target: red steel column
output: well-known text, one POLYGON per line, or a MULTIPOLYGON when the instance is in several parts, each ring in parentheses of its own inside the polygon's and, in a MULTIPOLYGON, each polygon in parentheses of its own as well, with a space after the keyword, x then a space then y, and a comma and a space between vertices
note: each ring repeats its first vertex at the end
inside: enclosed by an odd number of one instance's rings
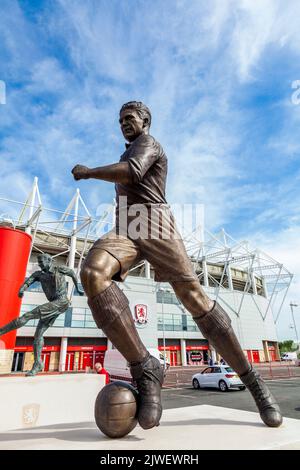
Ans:
MULTIPOLYGON (((19 316, 22 299, 18 297, 18 292, 25 279, 27 265, 30 252, 31 243, 32 239, 30 235, 22 231, 6 227, 0 227, 0 327, 11 321, 19 316)), ((0 337, 0 373, 10 373, 13 357, 17 331, 15 330, 0 337)))

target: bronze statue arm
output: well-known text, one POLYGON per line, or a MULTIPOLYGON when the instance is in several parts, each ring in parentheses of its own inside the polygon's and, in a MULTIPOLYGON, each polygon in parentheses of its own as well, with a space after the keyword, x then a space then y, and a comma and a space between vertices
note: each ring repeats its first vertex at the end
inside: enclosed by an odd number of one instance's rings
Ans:
POLYGON ((84 295, 84 291, 80 289, 79 288, 77 279, 76 275, 74 271, 72 271, 72 274, 71 272, 70 276, 72 279, 75 286, 75 288, 77 292, 80 296, 83 296, 84 295))
POLYGON ((113 164, 109 165, 95 168, 92 169, 82 165, 77 165, 71 170, 75 180, 86 179, 93 178, 115 183, 128 184, 133 184, 132 174, 128 162, 120 162, 113 164))
POLYGON ((59 271, 65 275, 71 277, 75 286, 75 288, 79 295, 83 296, 84 295, 84 291, 83 291, 80 289, 79 289, 77 277, 75 273, 72 269, 65 266, 59 266, 59 271))
POLYGON ((18 295, 21 299, 22 298, 24 293, 28 288, 30 285, 39 280, 39 272, 34 272, 33 274, 29 276, 21 286, 19 290, 18 295))

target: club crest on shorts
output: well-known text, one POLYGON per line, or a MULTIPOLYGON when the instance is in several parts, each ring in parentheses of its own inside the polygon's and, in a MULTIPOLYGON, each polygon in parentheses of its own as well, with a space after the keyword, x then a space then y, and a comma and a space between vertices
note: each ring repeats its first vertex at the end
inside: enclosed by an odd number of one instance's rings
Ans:
POLYGON ((148 312, 147 305, 142 304, 139 304, 135 305, 135 321, 141 324, 143 324, 147 323, 148 319, 148 312))

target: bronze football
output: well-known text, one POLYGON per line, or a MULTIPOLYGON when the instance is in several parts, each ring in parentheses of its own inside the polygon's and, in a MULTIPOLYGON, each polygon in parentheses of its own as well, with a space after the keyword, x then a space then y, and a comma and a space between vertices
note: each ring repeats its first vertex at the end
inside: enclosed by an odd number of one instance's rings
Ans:
POLYGON ((114 438, 118 438, 123 437, 132 431, 137 424, 137 391, 131 385, 121 381, 116 381, 105 386, 98 394, 95 404, 95 420, 100 431, 109 437, 114 438))

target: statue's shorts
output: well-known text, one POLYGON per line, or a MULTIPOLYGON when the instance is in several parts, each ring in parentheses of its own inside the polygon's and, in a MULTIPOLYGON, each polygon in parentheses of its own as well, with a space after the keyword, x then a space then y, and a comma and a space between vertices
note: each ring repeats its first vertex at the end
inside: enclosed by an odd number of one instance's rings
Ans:
POLYGON ((174 217, 169 209, 160 205, 151 205, 151 215, 142 215, 138 217, 127 217, 125 230, 120 223, 107 233, 95 242, 91 248, 90 253, 96 250, 105 250, 118 260, 120 265, 120 271, 112 278, 117 281, 124 281, 129 271, 134 269, 145 260, 151 264, 155 272, 155 281, 160 282, 183 281, 189 281, 198 280, 186 251, 184 244, 176 226, 174 217))
POLYGON ((63 297, 53 301, 43 304, 37 307, 36 307, 39 312, 39 318, 40 320, 43 324, 51 326, 59 315, 67 310, 69 306, 69 301, 67 297, 63 297))

